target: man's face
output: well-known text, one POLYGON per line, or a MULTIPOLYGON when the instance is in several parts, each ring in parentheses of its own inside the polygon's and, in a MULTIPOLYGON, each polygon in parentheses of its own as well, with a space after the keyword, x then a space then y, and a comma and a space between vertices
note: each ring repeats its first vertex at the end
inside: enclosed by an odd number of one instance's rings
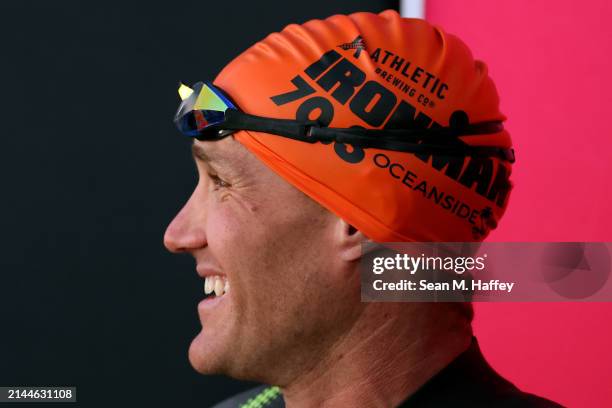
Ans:
POLYGON ((193 149, 199 175, 199 181, 191 197, 169 226, 164 239, 166 247, 173 252, 188 252, 196 259, 198 275, 217 275, 228 282, 229 290, 223 296, 201 302, 197 307, 203 329, 192 342, 189 352, 190 363, 201 373, 222 373, 239 378, 265 380, 265 375, 275 370, 282 371, 285 364, 306 364, 328 342, 333 342, 353 319, 355 312, 354 304, 359 304, 359 282, 357 274, 330 273, 348 267, 336 256, 339 219, 279 177, 234 139, 229 137, 217 142, 194 142, 193 149))

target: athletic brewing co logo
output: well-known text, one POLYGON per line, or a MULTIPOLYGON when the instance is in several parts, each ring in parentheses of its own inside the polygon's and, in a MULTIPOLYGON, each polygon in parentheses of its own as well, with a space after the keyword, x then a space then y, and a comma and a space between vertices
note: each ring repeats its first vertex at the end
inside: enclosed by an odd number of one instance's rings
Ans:
MULTIPOLYGON (((277 106, 301 101, 296 110, 296 119, 301 121, 316 120, 323 126, 329 126, 334 116, 334 107, 330 99, 349 108, 352 113, 371 128, 396 129, 421 129, 442 127, 441 125, 406 100, 400 98, 377 80, 369 79, 363 70, 335 50, 329 50, 302 72, 306 75, 298 74, 291 81, 295 89, 270 97, 277 106), (321 96, 321 90, 328 94, 321 96), (319 115, 315 119, 310 115, 319 115)), ((480 158, 421 153, 412 155, 455 181, 470 189, 474 188, 475 192, 499 207, 504 207, 511 188, 509 168, 490 158, 480 158)), ((480 209, 476 209, 444 191, 411 171, 402 164, 393 162, 385 153, 378 153, 372 156, 373 164, 388 171, 390 176, 437 205, 477 227, 472 231, 475 235, 484 234, 491 223, 490 211, 485 211, 479 224, 480 209)), ((422 88, 419 97, 428 92, 442 99, 448 87, 442 87, 442 83, 418 67, 412 67, 398 59, 397 64, 391 55, 386 58, 380 56, 381 50, 377 49, 381 63, 400 67, 400 71, 411 72, 410 77, 416 79, 427 78, 428 89, 422 88)), ((344 161, 355 164, 364 161, 365 153, 363 148, 342 143, 333 143, 334 151, 344 161)), ((354 58, 358 57, 365 48, 362 38, 358 37, 351 42, 339 45, 343 50, 355 49, 354 58)), ((458 122, 469 124, 469 119, 464 111, 454 111, 449 119, 449 123, 458 122)), ((459 138, 451 142, 459 146, 466 145, 459 138)), ((415 97, 410 99, 417 105, 424 102, 415 97)))

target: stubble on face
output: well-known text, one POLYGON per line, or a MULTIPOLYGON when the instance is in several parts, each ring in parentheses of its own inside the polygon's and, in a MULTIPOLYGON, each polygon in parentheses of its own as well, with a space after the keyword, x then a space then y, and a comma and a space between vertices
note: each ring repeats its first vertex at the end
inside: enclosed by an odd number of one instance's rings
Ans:
POLYGON ((202 330, 192 343, 189 352, 191 364, 201 373, 221 373, 237 378, 278 383, 295 375, 297 369, 303 369, 324 352, 354 318, 352 304, 359 301, 358 278, 352 280, 342 292, 338 292, 337 283, 327 271, 337 267, 333 245, 337 218, 270 170, 242 145, 230 137, 218 142, 195 142, 196 161, 201 178, 191 204, 196 211, 206 211, 206 217, 196 218, 206 230, 207 246, 191 251, 198 261, 212 263, 228 276, 231 289, 224 305, 202 317, 202 330), (211 175, 220 179, 223 183, 211 179, 211 175))

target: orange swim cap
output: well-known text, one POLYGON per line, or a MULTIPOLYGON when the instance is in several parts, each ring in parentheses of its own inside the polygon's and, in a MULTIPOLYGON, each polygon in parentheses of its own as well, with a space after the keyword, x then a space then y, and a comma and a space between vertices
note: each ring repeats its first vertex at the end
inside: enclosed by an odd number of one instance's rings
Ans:
MULTIPOLYGON (((506 119, 500 112, 498 95, 484 63, 474 60, 470 51, 462 41, 423 20, 401 18, 397 12, 389 10, 379 14, 365 13, 333 16, 324 20, 313 20, 301 25, 290 25, 280 32, 271 34, 245 51, 225 67, 213 82, 230 96, 244 112, 267 117, 319 121, 332 127, 397 128, 428 128, 468 122, 501 121, 506 119)), ((342 143, 310 144, 263 133, 243 130, 236 133, 234 137, 273 170, 290 183, 377 242, 426 241, 457 242, 483 240, 505 212, 512 185, 510 181, 511 163, 496 157, 462 157, 355 148, 342 143)), ((492 134, 459 137, 466 144, 511 148, 511 140, 507 131, 492 134)))

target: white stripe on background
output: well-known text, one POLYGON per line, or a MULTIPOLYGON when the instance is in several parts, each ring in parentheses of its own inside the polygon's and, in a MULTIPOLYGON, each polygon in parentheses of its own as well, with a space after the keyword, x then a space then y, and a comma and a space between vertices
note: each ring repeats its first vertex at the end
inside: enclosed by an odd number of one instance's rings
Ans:
POLYGON ((426 0, 400 0, 400 13, 402 17, 422 18, 423 20, 425 17, 425 4, 426 0))

